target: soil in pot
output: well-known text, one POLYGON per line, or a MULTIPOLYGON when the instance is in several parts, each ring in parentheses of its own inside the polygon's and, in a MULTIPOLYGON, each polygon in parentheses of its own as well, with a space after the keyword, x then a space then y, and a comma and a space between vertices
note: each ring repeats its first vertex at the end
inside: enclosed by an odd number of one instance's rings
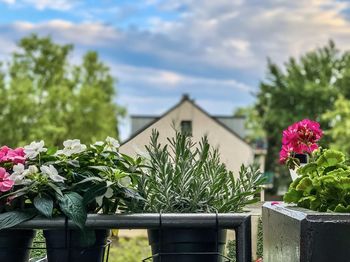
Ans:
POLYGON ((48 262, 103 262, 104 253, 108 235, 109 235, 109 230, 95 230, 96 240, 94 244, 85 248, 81 243, 80 238, 80 231, 76 230, 44 230, 44 236, 46 241, 47 255, 48 262))
POLYGON ((222 257, 216 254, 207 254, 210 253, 216 253, 217 251, 221 254, 224 254, 224 249, 226 241, 226 230, 220 230, 203 228, 195 229, 162 229, 160 233, 160 229, 148 230, 149 244, 151 245, 152 255, 163 253, 163 254, 168 253, 168 255, 161 255, 161 260, 159 256, 154 256, 153 261, 156 262, 160 261, 163 262, 223 262, 224 260, 222 257), (188 254, 190 253, 198 253, 196 254, 188 254), (204 253, 201 256, 200 253, 204 253))
POLYGON ((25 230, 7 229, 0 231, 0 261, 13 262, 26 262, 29 260, 30 248, 32 244, 33 239, 35 235, 35 230, 25 230))

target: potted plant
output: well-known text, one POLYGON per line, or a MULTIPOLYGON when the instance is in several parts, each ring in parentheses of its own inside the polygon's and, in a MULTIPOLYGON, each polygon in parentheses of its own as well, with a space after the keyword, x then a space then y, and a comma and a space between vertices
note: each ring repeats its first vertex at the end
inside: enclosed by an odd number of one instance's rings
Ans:
MULTIPOLYGON (((219 150, 210 146, 207 137, 203 137, 199 144, 194 143, 190 136, 177 132, 174 138, 168 138, 168 145, 159 144, 159 131, 153 130, 150 143, 146 148, 149 156, 146 162, 143 176, 139 178, 138 190, 145 201, 131 201, 128 206, 130 211, 139 212, 176 213, 215 213, 242 212, 244 207, 249 204, 258 201, 255 197, 258 192, 263 181, 261 174, 255 167, 241 167, 238 178, 220 161, 219 150)), ((215 255, 197 256, 191 255, 203 252, 217 252, 217 247, 222 255, 226 239, 226 230, 219 230, 200 228, 196 229, 190 228, 178 228, 174 229, 166 228, 148 230, 148 235, 153 255, 153 261, 161 261, 165 262, 176 261, 222 261, 215 255), (167 256, 156 256, 160 253, 167 253, 167 256)))
POLYGON ((110 137, 105 140, 88 146, 81 144, 79 140, 68 140, 64 142, 64 148, 60 150, 54 148, 50 149, 45 148, 44 142, 33 142, 29 145, 24 147, 25 163, 20 163, 12 167, 13 171, 9 177, 14 183, 19 185, 0 197, 0 199, 8 201, 20 201, 25 207, 0 214, 0 228, 8 228, 38 215, 44 216, 48 218, 63 215, 72 220, 79 230, 44 230, 46 241, 48 257, 48 261, 101 261, 108 230, 90 230, 84 227, 88 213, 97 214, 97 213, 110 214, 114 213, 124 205, 124 199, 137 197, 137 193, 131 187, 137 173, 137 167, 142 160, 135 160, 118 152, 119 143, 110 137), (12 220, 9 225, 8 220, 12 220))
MULTIPOLYGON (((15 189, 18 185, 11 175, 13 167, 17 165, 22 165, 25 161, 25 154, 23 148, 12 149, 6 146, 2 146, 0 149, 0 211, 2 218, 0 222, 0 227, 3 228, 10 227, 17 222, 13 220, 14 216, 18 220, 24 220, 32 218, 34 214, 30 209, 27 213, 22 213, 17 210, 24 209, 24 203, 15 199, 2 197, 15 189), (14 214, 13 216, 9 214, 14 214)), ((21 261, 28 261, 29 255, 29 249, 27 248, 31 246, 35 234, 35 230, 16 230, 12 231, 6 230, 0 230, 0 261, 8 261, 12 262, 21 261)))
POLYGON ((310 156, 313 151, 318 148, 317 142, 322 138, 323 133, 318 122, 312 121, 308 119, 304 119, 291 125, 285 130, 283 131, 282 140, 282 147, 280 153, 280 164, 286 164, 290 171, 291 177, 294 182, 298 175, 296 170, 301 166, 306 164, 308 156, 310 156))
MULTIPOLYGON (((340 213, 350 213, 350 167, 349 162, 343 153, 335 150, 319 148, 314 139, 322 131, 305 126, 304 132, 299 132, 292 138, 296 141, 301 141, 306 145, 313 145, 307 149, 309 160, 307 164, 297 169, 297 177, 291 184, 288 191, 284 196, 285 203, 290 203, 289 205, 281 203, 266 203, 263 208, 264 238, 264 258, 268 261, 346 261, 350 254, 349 248, 350 242, 348 235, 350 231, 350 215, 340 213)), ((285 163, 293 162, 293 152, 286 158, 285 163)), ((294 151, 293 147, 290 152, 294 151)))

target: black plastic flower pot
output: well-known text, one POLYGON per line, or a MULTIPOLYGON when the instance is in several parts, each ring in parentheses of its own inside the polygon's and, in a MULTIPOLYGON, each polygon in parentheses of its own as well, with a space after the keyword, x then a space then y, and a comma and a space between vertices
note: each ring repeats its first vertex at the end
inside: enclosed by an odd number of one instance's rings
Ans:
POLYGON ((86 247, 81 244, 81 235, 80 231, 76 230, 44 230, 44 236, 46 241, 47 255, 48 262, 103 262, 105 250, 107 243, 107 238, 109 234, 109 230, 95 230, 96 241, 93 245, 86 247))
POLYGON ((190 229, 167 228, 165 229, 156 229, 148 230, 149 243, 151 247, 154 262, 179 262, 177 261, 186 262, 222 262, 223 260, 220 254, 224 254, 224 249, 226 241, 226 230, 220 230, 204 228, 190 229))
POLYGON ((13 262, 27 262, 29 259, 30 248, 32 244, 33 239, 35 235, 35 230, 19 230, 15 229, 13 230, 10 229, 6 230, 0 230, 0 261, 13 262))

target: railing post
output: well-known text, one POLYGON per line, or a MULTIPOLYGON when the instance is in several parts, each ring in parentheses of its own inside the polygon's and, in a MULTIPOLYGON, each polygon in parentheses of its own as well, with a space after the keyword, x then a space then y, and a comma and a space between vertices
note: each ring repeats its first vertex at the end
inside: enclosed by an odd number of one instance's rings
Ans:
POLYGON ((251 220, 250 216, 246 218, 245 218, 239 226, 235 229, 236 237, 236 256, 237 262, 251 262, 252 260, 251 247, 251 220))

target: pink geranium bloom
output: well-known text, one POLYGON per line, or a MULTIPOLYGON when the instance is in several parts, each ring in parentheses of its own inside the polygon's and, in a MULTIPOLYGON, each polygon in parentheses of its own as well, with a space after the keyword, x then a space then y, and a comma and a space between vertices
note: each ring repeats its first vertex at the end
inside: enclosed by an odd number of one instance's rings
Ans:
POLYGON ((287 145, 283 145, 281 150, 280 153, 280 158, 279 160, 281 164, 285 164, 288 158, 291 157, 291 156, 294 151, 294 149, 292 145, 288 144, 287 145))
POLYGON ((9 179, 10 174, 8 174, 4 168, 0 167, 0 190, 1 192, 5 192, 11 190, 14 185, 15 182, 13 180, 9 179))
POLYGON ((282 148, 280 152, 280 161, 283 165, 287 160, 290 157, 294 154, 310 154, 318 148, 317 142, 321 139, 323 133, 318 122, 313 121, 308 119, 304 119, 304 120, 297 122, 293 124, 283 131, 282 144, 282 148))

